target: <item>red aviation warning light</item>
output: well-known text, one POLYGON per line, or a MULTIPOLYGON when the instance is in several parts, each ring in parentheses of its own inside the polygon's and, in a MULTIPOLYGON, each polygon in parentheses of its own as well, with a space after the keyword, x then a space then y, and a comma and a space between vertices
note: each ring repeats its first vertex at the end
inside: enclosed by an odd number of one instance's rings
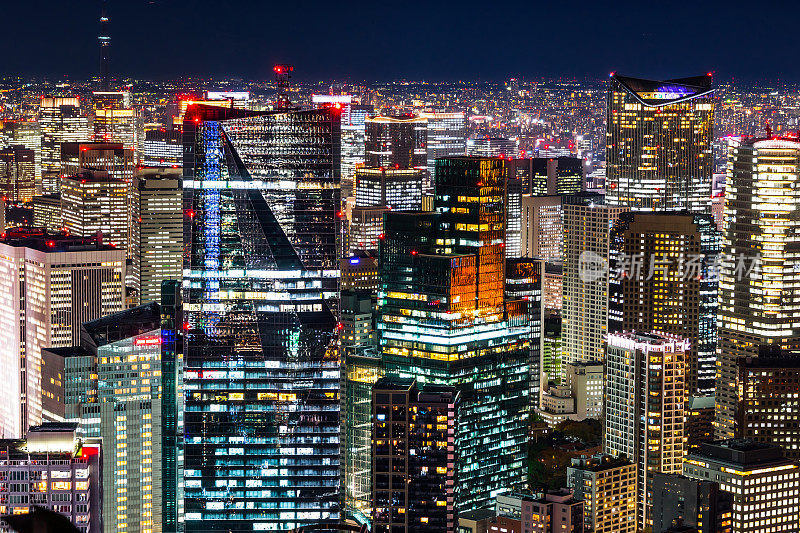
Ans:
POLYGON ((289 80, 291 77, 290 73, 293 72, 293 65, 287 64, 278 64, 273 67, 275 78, 275 83, 278 94, 277 100, 275 104, 275 108, 280 109, 286 109, 292 106, 288 96, 289 80))

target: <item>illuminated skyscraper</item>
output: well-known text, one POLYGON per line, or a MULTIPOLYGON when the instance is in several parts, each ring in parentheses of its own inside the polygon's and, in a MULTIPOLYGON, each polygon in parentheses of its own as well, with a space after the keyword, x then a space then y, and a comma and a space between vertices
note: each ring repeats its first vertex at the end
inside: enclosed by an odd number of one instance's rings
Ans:
POLYGON ((355 171, 355 194, 357 207, 367 207, 384 206, 390 209, 409 211, 418 211, 422 209, 422 200, 423 190, 428 181, 425 171, 416 169, 399 169, 383 168, 360 168, 355 171))
POLYGON ((732 495, 732 511, 730 515, 731 533, 757 533, 791 531, 800 531, 800 501, 797 496, 800 492, 800 465, 784 457, 780 447, 743 440, 730 440, 726 441, 701 444, 700 450, 687 456, 683 466, 683 475, 694 480, 713 480, 719 482, 722 490, 732 495))
POLYGON ((685 451, 684 426, 684 362, 689 342, 674 336, 654 332, 646 334, 632 333, 609 334, 606 359, 604 445, 604 452, 615 456, 625 455, 637 465, 637 518, 640 529, 652 526, 652 493, 653 473, 660 472, 670 474, 681 472, 685 451))
MULTIPOLYGON (((104 450, 99 439, 82 439, 74 423, 50 423, 32 428, 25 439, 0 440, 0 466, 4 475, 0 479, 0 490, 5 500, 2 505, 4 516, 13 515, 18 519, 25 519, 22 515, 30 512, 31 506, 36 505, 55 512, 65 517, 82 533, 95 533, 104 531, 101 512, 102 484, 100 458, 104 450)), ((8 529, 7 521, 0 521, 0 528, 4 531, 17 531, 25 526, 8 529)))
POLYGON ((615 206, 623 206, 635 210, 656 210, 685 209, 697 212, 705 212, 709 209, 713 168, 713 159, 711 149, 714 109, 711 75, 661 81, 645 80, 612 74, 608 94, 606 149, 606 176, 607 204, 615 206))
POLYGON ((94 142, 71 142, 61 144, 61 160, 60 171, 62 176, 71 176, 76 175, 83 169, 101 170, 107 172, 110 177, 123 181, 127 184, 131 183, 135 169, 134 154, 132 149, 120 143, 94 142))
POLYGON ((94 237, 100 231, 104 242, 116 246, 123 250, 128 250, 129 240, 129 221, 127 195, 128 187, 124 181, 110 176, 105 171, 84 171, 79 174, 61 177, 62 187, 61 201, 64 227, 73 235, 80 237, 94 237))
POLYGON ((800 251, 797 246, 800 218, 798 208, 800 204, 800 142, 795 138, 747 139, 731 149, 726 189, 721 268, 720 273, 719 341, 716 391, 716 435, 717 439, 735 437, 738 432, 736 425, 737 412, 744 408, 739 397, 740 384, 737 378, 737 360, 742 357, 758 357, 762 346, 769 345, 784 348, 797 348, 800 341, 800 330, 796 318, 800 313, 800 251))
POLYGON ((42 97, 40 102, 39 115, 39 122, 42 136, 41 147, 42 186, 41 190, 42 194, 54 194, 59 192, 61 169, 61 143, 87 141, 89 137, 88 131, 87 118, 82 112, 78 98, 62 98, 42 97))
POLYGON ((581 158, 563 156, 550 158, 522 158, 509 161, 509 168, 512 176, 522 179, 523 194, 537 196, 572 194, 580 192, 583 188, 583 170, 581 158))
POLYGON ((614 457, 606 455, 598 455, 593 457, 575 458, 571 459, 571 466, 567 468, 567 483, 577 499, 584 501, 584 515, 585 531, 601 533, 636 533, 636 466, 627 457, 614 457))
POLYGON ((319 107, 332 106, 340 106, 342 111, 341 118, 341 180, 342 198, 353 196, 355 189, 354 179, 356 168, 365 164, 365 120, 374 110, 373 105, 361 105, 353 102, 353 96, 348 94, 334 95, 312 95, 312 101, 319 107))
POLYGON ((180 280, 182 275, 183 227, 182 190, 180 183, 181 171, 177 169, 142 169, 137 172, 131 190, 132 217, 133 221, 132 242, 133 255, 132 268, 138 273, 139 301, 143 303, 160 301, 163 280, 180 280))
POLYGON ((454 509, 457 474, 454 441, 458 421, 459 393, 452 387, 428 384, 420 386, 414 379, 382 378, 372 387, 372 421, 373 533, 413 532, 418 533, 442 533, 455 531, 456 514, 454 509))
POLYGON ((183 156, 182 133, 180 129, 168 129, 160 128, 148 130, 144 132, 143 152, 140 155, 140 161, 144 166, 159 167, 178 167, 182 166, 183 156))
POLYGON ((742 357, 737 362, 737 382, 742 395, 740 400, 743 407, 736 412, 736 432, 737 438, 781 446, 787 458, 796 460, 800 458, 800 398, 797 393, 800 388, 800 355, 782 352, 773 348, 764 350, 758 357, 742 357))
POLYGON ((686 394, 690 395, 713 393, 715 386, 717 329, 719 236, 711 215, 683 213, 662 213, 629 212, 620 215, 611 234, 610 259, 609 331, 657 331, 677 335, 689 341, 689 349, 686 354, 686 394))
POLYGON ((336 351, 337 248, 339 196, 339 112, 334 108, 306 111, 255 112, 201 105, 188 108, 184 125, 184 256, 185 402, 185 506, 187 531, 292 529, 305 524, 339 519, 339 362, 336 351))
POLYGON ((5 385, 0 403, 0 433, 4 438, 21 437, 30 426, 42 423, 41 366, 41 349, 49 347, 70 347, 78 344, 81 324, 122 310, 124 306, 124 285, 125 263, 124 251, 107 247, 86 239, 48 234, 42 230, 7 230, 0 244, 0 359, 5 385))
POLYGON ((80 434, 86 437, 101 437, 106 448, 102 458, 103 521, 105 529, 121 532, 168 531, 161 513, 177 495, 169 491, 175 488, 162 482, 177 474, 163 469, 163 461, 173 450, 162 450, 169 411, 174 411, 177 406, 167 404, 175 399, 174 389, 169 395, 166 388, 175 386, 177 376, 169 376, 177 370, 162 363, 161 307, 154 303, 131 309, 82 324, 79 346, 42 350, 43 408, 45 420, 80 422, 80 434))
POLYGON ((0 195, 6 203, 20 203, 29 202, 35 194, 35 152, 20 145, 16 145, 6 148, 0 148, 0 195))
POLYGON ((377 168, 381 167, 390 168, 409 169, 413 168, 423 170, 427 169, 427 121, 421 117, 407 116, 390 117, 386 116, 366 117, 365 124, 365 166, 369 168, 377 168))
POLYGON ((466 155, 466 121, 464 112, 422 112, 418 115, 427 121, 427 170, 432 177, 435 171, 435 159, 445 157, 466 155))
POLYGON ((463 392, 456 437, 458 489, 456 495, 456 510, 488 506, 496 493, 519 487, 524 480, 529 389, 530 328, 525 301, 505 301, 504 197, 506 171, 502 160, 461 157, 437 160, 435 212, 409 213, 387 212, 385 234, 380 247, 380 286, 378 294, 379 347, 387 376, 411 377, 421 382, 449 385, 463 392))
POLYGON ((577 361, 602 361, 604 357, 605 336, 608 332, 608 299, 609 275, 607 267, 611 227, 616 219, 627 208, 606 206, 596 202, 603 202, 595 195, 575 195, 566 199, 563 209, 564 234, 562 332, 562 364, 577 361))
POLYGON ((487 136, 466 140, 466 151, 467 155, 479 157, 495 157, 514 158, 518 153, 519 143, 518 139, 500 138, 495 138, 487 136))
POLYGON ((0 121, 0 148, 9 147, 15 145, 21 145, 34 152, 35 163, 34 174, 35 183, 38 187, 36 194, 41 194, 41 168, 42 146, 42 132, 39 122, 31 120, 32 121, 0 121))
POLYGON ((93 112, 91 128, 92 132, 92 139, 96 142, 115 142, 122 143, 126 149, 134 150, 136 144, 135 112, 130 104, 130 93, 121 91, 92 92, 92 100, 93 112))

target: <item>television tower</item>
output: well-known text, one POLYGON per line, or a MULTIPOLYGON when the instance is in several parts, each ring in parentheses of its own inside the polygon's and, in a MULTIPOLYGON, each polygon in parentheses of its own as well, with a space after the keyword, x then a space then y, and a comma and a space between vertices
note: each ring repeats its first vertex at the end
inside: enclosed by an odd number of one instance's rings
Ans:
POLYGON ((102 0, 101 14, 100 19, 100 33, 98 37, 100 48, 99 54, 100 68, 100 91, 109 91, 110 84, 109 81, 109 56, 110 38, 108 28, 108 18, 106 8, 107 4, 106 0, 102 0))

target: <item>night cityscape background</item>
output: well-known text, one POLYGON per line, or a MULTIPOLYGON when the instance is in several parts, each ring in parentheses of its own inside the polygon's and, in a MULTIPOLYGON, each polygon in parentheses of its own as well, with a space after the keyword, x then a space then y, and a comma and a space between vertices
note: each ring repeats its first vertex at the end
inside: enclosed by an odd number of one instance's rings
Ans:
POLYGON ((0 531, 156 532, 337 531, 396 533, 765 533, 800 532, 800 76, 794 70, 796 5, 707 2, 693 7, 637 3, 507 4, 431 2, 427 4, 114 1, 68 3, 35 0, 4 5, 6 51, 0 73, 0 373, 0 531))

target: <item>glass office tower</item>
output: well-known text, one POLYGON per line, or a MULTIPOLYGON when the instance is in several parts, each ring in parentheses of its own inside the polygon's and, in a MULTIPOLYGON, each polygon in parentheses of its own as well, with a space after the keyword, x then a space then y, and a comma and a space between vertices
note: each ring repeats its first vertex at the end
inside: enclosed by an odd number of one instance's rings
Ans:
POLYGON ((336 108, 260 113, 198 105, 188 109, 184 122, 184 164, 185 256, 183 283, 185 347, 185 501, 186 531, 220 531, 289 530, 304 524, 338 520, 339 412, 339 365, 335 339, 335 311, 338 265, 336 260, 339 199, 340 117, 336 108))
POLYGON ((525 475, 529 387, 530 329, 525 301, 505 301, 505 222, 504 218, 505 168, 503 159, 456 157, 437 160, 435 212, 409 213, 393 212, 385 213, 385 236, 380 246, 380 285, 378 295, 379 348, 387 376, 410 377, 420 382, 454 386, 462 395, 455 441, 459 482, 454 502, 458 511, 491 505, 496 494, 522 486, 525 475))
POLYGON ((713 137, 713 94, 711 75, 661 81, 639 79, 612 74, 608 91, 606 156, 607 164, 607 188, 606 203, 612 206, 621 206, 636 210, 654 211, 676 209, 704 212, 709 209, 713 168, 711 141, 713 137))

